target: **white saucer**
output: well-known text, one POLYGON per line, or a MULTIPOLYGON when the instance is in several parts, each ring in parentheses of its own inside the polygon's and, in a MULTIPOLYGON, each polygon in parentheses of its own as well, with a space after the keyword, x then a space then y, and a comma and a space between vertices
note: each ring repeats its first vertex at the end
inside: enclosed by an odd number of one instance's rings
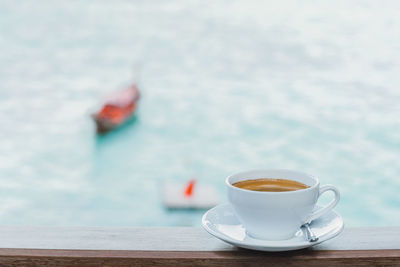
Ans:
POLYGON ((265 251, 283 251, 296 250, 312 246, 321 243, 338 235, 343 230, 344 226, 343 219, 338 213, 331 211, 319 218, 313 221, 310 225, 310 227, 313 232, 319 239, 315 242, 310 242, 305 239, 305 234, 300 228, 292 239, 275 241, 257 239, 248 235, 244 227, 238 220, 230 204, 221 204, 207 211, 202 218, 202 224, 206 231, 212 235, 226 242, 239 247, 256 250, 265 251))

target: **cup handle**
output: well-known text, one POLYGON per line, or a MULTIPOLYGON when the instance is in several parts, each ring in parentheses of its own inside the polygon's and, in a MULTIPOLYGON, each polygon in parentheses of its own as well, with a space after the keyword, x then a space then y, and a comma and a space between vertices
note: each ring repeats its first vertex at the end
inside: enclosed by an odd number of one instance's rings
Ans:
POLYGON ((319 209, 311 214, 307 221, 308 222, 310 222, 318 218, 324 214, 328 212, 334 208, 338 202, 340 198, 340 194, 338 189, 332 185, 323 185, 325 186, 321 186, 319 190, 319 194, 318 199, 324 192, 329 191, 333 191, 335 195, 333 200, 325 207, 319 209))

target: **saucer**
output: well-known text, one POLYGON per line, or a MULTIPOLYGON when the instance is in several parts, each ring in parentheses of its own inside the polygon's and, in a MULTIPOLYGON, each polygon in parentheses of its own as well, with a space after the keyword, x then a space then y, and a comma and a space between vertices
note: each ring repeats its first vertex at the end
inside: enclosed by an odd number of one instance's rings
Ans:
MULTIPOLYGON (((245 229, 242 224, 238 220, 232 207, 230 204, 221 204, 207 211, 202 218, 202 224, 206 231, 212 235, 226 242, 235 246, 254 250, 267 251, 284 251, 297 250, 316 245, 337 236, 343 230, 344 226, 343 219, 338 213, 331 211, 310 223, 310 227, 312 231, 319 239, 315 242, 306 241, 306 234, 300 228, 291 239, 274 241, 258 239, 252 237, 247 234, 245 229)), ((316 210, 321 207, 316 206, 316 210)))

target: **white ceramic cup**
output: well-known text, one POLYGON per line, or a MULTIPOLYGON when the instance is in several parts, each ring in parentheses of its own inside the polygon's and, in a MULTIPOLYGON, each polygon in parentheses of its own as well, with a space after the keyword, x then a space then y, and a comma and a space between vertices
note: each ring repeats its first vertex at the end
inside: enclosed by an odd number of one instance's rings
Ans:
POLYGON ((249 235, 258 239, 275 240, 282 240, 291 238, 300 229, 301 225, 316 219, 334 208, 340 199, 340 195, 338 189, 331 185, 327 185, 321 186, 317 177, 304 173, 295 171, 278 169, 272 169, 268 170, 255 170, 237 173, 226 178, 226 184, 228 191, 228 198, 239 220, 243 225, 249 235), (269 192, 253 191, 239 188, 232 185, 237 182, 245 180, 258 179, 261 178, 288 179, 300 182, 309 186, 308 188, 294 191, 276 192, 269 192), (314 211, 313 210, 320 195, 327 191, 333 191, 335 197, 327 206, 314 211))

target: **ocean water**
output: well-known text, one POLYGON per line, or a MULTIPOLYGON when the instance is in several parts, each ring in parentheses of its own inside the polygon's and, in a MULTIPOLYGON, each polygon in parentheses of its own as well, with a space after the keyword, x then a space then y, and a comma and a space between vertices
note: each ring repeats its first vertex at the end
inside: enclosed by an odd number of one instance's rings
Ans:
MULTIPOLYGON (((322 184, 331 183, 340 189, 342 197, 336 209, 343 217, 347 226, 400 225, 400 22, 398 18, 400 2, 396 1, 273 1, 104 1, 0 0, 0 224, 16 225, 111 226, 162 226, 199 225, 203 211, 168 211, 163 207, 160 194, 162 184, 171 181, 183 182, 195 176, 200 182, 214 185, 221 194, 221 202, 225 202, 224 178, 233 172, 257 168, 287 168, 317 174, 322 184), (106 94, 129 83, 134 75, 138 79, 142 97, 136 117, 126 126, 105 136, 97 137, 89 114, 106 94), (136 66, 140 66, 140 75, 132 73, 136 66)), ((329 194, 322 201, 329 201, 329 194)))

